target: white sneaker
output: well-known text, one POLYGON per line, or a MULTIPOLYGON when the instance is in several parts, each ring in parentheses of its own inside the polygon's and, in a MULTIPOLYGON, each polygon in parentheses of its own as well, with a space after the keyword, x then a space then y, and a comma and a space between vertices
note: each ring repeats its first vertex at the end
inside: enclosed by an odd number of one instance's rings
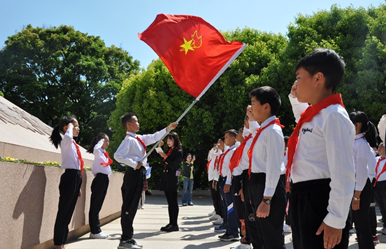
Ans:
POLYGON ((216 214, 215 210, 214 210, 210 213, 208 213, 208 216, 212 216, 216 214))
POLYGON ((93 239, 105 239, 109 237, 109 235, 102 232, 101 232, 97 234, 94 234, 90 233, 90 238, 93 239))
POLYGON ((231 249, 252 249, 252 247, 248 244, 240 244, 236 247, 231 247, 231 249))
POLYGON ((291 233, 292 231, 291 227, 286 224, 285 225, 284 223, 283 228, 284 233, 291 233))
POLYGON ((219 225, 223 224, 223 220, 220 216, 220 218, 212 222, 214 226, 215 225, 219 225))
POLYGON ((220 215, 214 214, 213 216, 209 217, 209 220, 213 221, 216 220, 217 220, 222 217, 218 216, 220 215))

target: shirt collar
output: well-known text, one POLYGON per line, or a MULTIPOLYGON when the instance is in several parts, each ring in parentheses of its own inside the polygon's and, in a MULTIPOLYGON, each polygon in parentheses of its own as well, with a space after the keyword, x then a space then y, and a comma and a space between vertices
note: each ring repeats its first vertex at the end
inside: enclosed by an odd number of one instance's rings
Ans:
POLYGON ((355 139, 361 138, 365 136, 364 133, 360 133, 356 135, 355 134, 355 139))
POLYGON ((136 136, 136 134, 128 131, 126 131, 126 135, 129 135, 135 138, 136 136))
POLYGON ((263 128, 272 121, 276 119, 276 116, 274 115, 272 116, 267 119, 261 124, 261 128, 263 128))

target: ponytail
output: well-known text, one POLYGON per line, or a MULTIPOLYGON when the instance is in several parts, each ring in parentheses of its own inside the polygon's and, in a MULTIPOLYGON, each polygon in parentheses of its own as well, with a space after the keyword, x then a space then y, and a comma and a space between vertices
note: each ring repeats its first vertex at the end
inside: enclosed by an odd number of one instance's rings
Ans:
POLYGON ((103 133, 99 133, 93 140, 90 146, 87 150, 87 152, 92 154, 94 150, 95 145, 103 138, 109 137, 106 135, 108 134, 103 133))
POLYGON ((61 134, 59 133, 63 132, 63 128, 68 125, 68 124, 73 122, 76 121, 76 117, 72 115, 70 116, 65 116, 59 121, 59 125, 56 126, 53 130, 51 135, 49 139, 56 148, 58 148, 61 142, 62 138, 61 134))
POLYGON ((372 147, 378 147, 378 140, 377 142, 378 133, 376 128, 374 124, 370 121, 369 120, 367 124, 368 128, 367 131, 365 133, 365 137, 367 141, 370 145, 372 147))
POLYGON ((350 113, 350 118, 353 123, 353 124, 360 123, 361 123, 361 128, 360 132, 365 134, 365 137, 367 141, 371 147, 377 147, 378 143, 377 141, 378 133, 374 124, 370 121, 365 113, 360 111, 350 113))

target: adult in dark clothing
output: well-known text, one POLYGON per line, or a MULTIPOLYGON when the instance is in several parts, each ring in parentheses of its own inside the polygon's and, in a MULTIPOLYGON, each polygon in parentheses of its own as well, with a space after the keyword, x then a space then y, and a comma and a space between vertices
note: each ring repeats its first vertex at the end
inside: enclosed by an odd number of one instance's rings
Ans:
MULTIPOLYGON (((169 223, 165 227, 161 227, 161 231, 171 232, 179 230, 177 222, 179 209, 178 206, 177 192, 178 188, 178 181, 177 170, 180 168, 183 155, 179 138, 177 133, 173 132, 167 135, 167 144, 169 148, 166 154, 163 152, 161 148, 158 148, 157 151, 163 158, 164 162, 164 168, 161 177, 161 185, 160 189, 164 191, 168 203, 169 223)), ((162 146, 164 142, 160 142, 160 146, 162 146)))

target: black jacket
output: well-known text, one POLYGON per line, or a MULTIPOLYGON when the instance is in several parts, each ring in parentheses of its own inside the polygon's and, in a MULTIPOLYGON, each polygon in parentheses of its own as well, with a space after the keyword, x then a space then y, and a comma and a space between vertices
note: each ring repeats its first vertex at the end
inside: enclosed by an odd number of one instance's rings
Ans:
POLYGON ((190 179, 191 177, 191 169, 193 166, 193 176, 194 174, 194 166, 192 162, 190 163, 189 163, 185 161, 183 164, 183 176, 190 179))
POLYGON ((164 162, 166 166, 166 170, 164 167, 161 177, 161 183, 160 190, 165 191, 176 191, 177 193, 178 185, 178 178, 176 175, 176 171, 180 169, 181 163, 183 156, 182 150, 178 149, 177 150, 173 150, 169 156, 168 156, 164 162))

